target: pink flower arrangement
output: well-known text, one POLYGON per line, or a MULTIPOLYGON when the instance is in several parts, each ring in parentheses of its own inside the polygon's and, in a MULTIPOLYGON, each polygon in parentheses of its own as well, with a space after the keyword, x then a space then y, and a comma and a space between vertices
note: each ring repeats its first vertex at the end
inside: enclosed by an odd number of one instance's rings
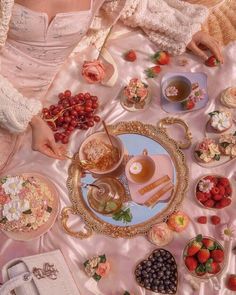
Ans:
POLYGON ((207 151, 209 149, 209 145, 213 143, 214 143, 214 141, 210 139, 206 138, 199 144, 198 148, 199 150, 203 150, 207 151))
POLYGON ((105 75, 105 68, 101 61, 97 60, 93 60, 95 61, 85 61, 82 67, 82 75, 87 82, 91 84, 98 83, 99 83, 104 79, 105 75))
POLYGON ((100 279, 108 274, 110 270, 110 263, 107 261, 105 253, 104 255, 96 256, 89 259, 84 262, 85 271, 90 278, 91 276, 94 280, 99 281, 100 279))

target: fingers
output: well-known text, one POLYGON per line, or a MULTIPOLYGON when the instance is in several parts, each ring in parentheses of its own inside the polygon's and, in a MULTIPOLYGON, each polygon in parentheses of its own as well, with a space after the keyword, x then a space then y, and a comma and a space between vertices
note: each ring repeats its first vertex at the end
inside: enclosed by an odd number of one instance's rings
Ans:
POLYGON ((64 149, 61 145, 57 145, 54 140, 52 140, 48 142, 48 146, 54 154, 55 155, 57 159, 64 160, 66 158, 65 155, 66 153, 64 149))
POLYGON ((204 60, 207 60, 208 58, 207 54, 202 50, 193 42, 191 42, 188 47, 192 52, 204 60))
POLYGON ((200 42, 204 45, 209 48, 213 55, 222 63, 223 63, 223 57, 221 53, 220 47, 218 42, 217 42, 212 38, 206 38, 208 39, 204 39, 200 42))
POLYGON ((45 145, 41 147, 37 147, 33 149, 35 150, 42 153, 43 154, 51 158, 58 159, 60 159, 60 157, 56 154, 55 153, 49 146, 45 145))

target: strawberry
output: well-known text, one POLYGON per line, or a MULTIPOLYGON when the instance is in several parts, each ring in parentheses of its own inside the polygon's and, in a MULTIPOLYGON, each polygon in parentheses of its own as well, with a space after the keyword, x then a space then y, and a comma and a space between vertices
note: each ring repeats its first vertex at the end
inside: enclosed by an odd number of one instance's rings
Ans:
POLYGON ((221 192, 220 191, 218 187, 213 187, 211 190, 211 194, 216 195, 217 195, 221 192))
POLYGON ((232 291, 236 291, 236 275, 230 275, 227 281, 227 288, 232 291))
POLYGON ((215 195, 213 195, 213 199, 216 201, 218 201, 222 199, 223 197, 223 195, 219 194, 215 195))
POLYGON ((137 59, 136 52, 134 50, 130 50, 124 54, 124 57, 126 61, 133 62, 137 59))
POLYGON ((223 250, 219 249, 218 249, 211 251, 211 254, 210 255, 214 262, 218 262, 219 263, 223 262, 224 258, 224 254, 223 250))
POLYGON ((205 216, 201 216, 197 218, 197 222, 201 224, 206 224, 207 222, 207 217, 205 216))
POLYGON ((215 203, 214 200, 210 199, 203 203, 204 205, 205 206, 211 208, 213 208, 215 203))
POLYGON ((195 102, 191 99, 189 99, 187 100, 183 102, 182 101, 182 105, 185 110, 190 110, 194 108, 195 106, 195 102))
POLYGON ((229 186, 229 182, 228 178, 224 177, 220 177, 222 178, 219 178, 219 184, 220 184, 225 187, 228 186, 229 186))
POLYGON ((196 268, 195 272, 198 276, 202 276, 206 273, 205 268, 205 266, 201 264, 196 268))
POLYGON ((207 249, 201 249, 197 254, 197 258, 200 263, 204 263, 209 259, 210 255, 210 251, 207 249))
POLYGON ((149 78, 153 78, 157 76, 160 72, 161 71, 161 67, 157 65, 158 66, 154 66, 150 68, 149 68, 146 70, 145 71, 147 77, 149 78))
POLYGON ((194 271, 197 267, 198 264, 196 259, 195 258, 191 256, 187 256, 185 259, 185 264, 189 270, 190 271, 194 271))
POLYGON ((214 56, 210 56, 205 62, 205 65, 209 67, 213 67, 218 66, 220 65, 220 61, 215 58, 214 56))
POLYGON ((219 217, 215 215, 214 215, 212 216, 211 217, 211 223, 215 225, 219 224, 221 220, 220 217, 219 217))
POLYGON ((203 245, 209 250, 211 250, 215 249, 215 246, 214 241, 211 240, 207 238, 204 238, 202 241, 203 245))
POLYGON ((209 259, 206 264, 206 271, 211 274, 215 274, 219 272, 221 269, 220 265, 216 262, 215 262, 211 259, 209 259))
POLYGON ((230 186, 226 186, 225 189, 225 193, 227 196, 231 196, 232 192, 232 190, 230 186))
POLYGON ((231 199, 227 197, 223 197, 220 201, 220 208, 223 208, 229 206, 231 203, 231 199))
POLYGON ((163 65, 169 64, 170 58, 169 54, 167 52, 163 51, 158 51, 151 57, 152 59, 156 64, 163 65))
POLYGON ((201 241, 197 239, 195 240, 194 240, 188 248, 187 252, 187 256, 192 256, 194 255, 201 249, 202 245, 201 241))

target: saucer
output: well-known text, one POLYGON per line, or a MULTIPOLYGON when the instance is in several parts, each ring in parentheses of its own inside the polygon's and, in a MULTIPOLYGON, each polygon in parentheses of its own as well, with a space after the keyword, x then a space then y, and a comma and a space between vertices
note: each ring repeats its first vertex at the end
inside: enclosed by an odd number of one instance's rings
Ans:
POLYGON ((205 73, 199 72, 195 73, 187 72, 180 73, 182 72, 175 72, 173 73, 166 73, 163 77, 161 81, 161 106, 164 111, 168 113, 184 113, 189 112, 196 111, 203 108, 207 105, 209 99, 207 91, 207 76, 205 73), (206 93, 205 94, 203 98, 203 99, 197 101, 194 108, 189 110, 185 110, 181 104, 182 103, 174 103, 167 100, 166 99, 163 95, 163 88, 166 83, 166 81, 170 79, 175 76, 183 76, 190 80, 192 84, 198 83, 200 89, 204 89, 206 93))

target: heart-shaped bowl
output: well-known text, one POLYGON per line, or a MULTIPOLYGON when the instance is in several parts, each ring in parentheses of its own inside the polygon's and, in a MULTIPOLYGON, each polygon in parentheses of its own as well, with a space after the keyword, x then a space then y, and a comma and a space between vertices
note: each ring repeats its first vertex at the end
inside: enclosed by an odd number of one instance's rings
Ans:
POLYGON ((224 247, 221 245, 219 241, 212 237, 199 235, 194 238, 188 241, 184 249, 183 254, 183 259, 185 267, 188 273, 189 273, 196 278, 200 279, 201 280, 208 280, 219 276, 222 272, 225 266, 225 260, 226 260, 224 247), (199 251, 195 253, 197 254, 192 255, 188 255, 188 252, 193 243, 198 241, 203 244, 201 249, 200 247, 201 251, 203 249, 207 249, 209 250, 210 254, 210 256, 205 263, 199 261, 199 251), (219 253, 214 252, 214 256, 212 251, 218 250, 223 251, 224 255, 223 256, 223 260, 220 262, 217 262, 217 260, 220 261, 222 258, 220 259, 219 253), (196 266, 195 270, 190 270, 188 266, 186 265, 187 263, 187 258, 192 267, 196 262, 197 264, 197 268, 196 266), (207 248, 204 244, 208 243, 208 245, 209 245, 213 244, 207 248), (210 269, 214 270, 213 273, 210 269), (208 242, 205 241, 208 240, 208 242))
POLYGON ((176 294, 178 286, 178 271, 176 262, 174 256, 168 250, 161 248, 157 248, 159 249, 154 250, 151 254, 147 259, 143 260, 136 266, 135 271, 135 277, 138 284, 146 289, 156 293, 167 294, 176 294))

